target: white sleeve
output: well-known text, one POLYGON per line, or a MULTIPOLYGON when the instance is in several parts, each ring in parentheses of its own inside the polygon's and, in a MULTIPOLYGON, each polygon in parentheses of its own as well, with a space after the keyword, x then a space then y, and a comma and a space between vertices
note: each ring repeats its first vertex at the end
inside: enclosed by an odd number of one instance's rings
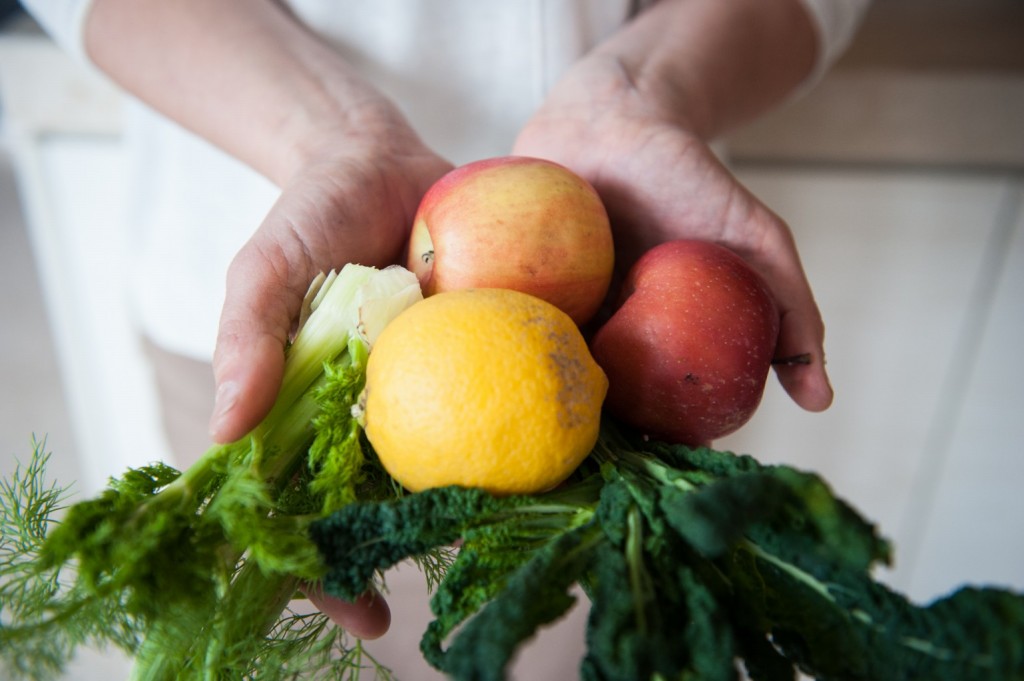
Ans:
POLYGON ((821 78, 847 48, 858 28, 871 0, 801 0, 809 14, 818 34, 819 46, 816 65, 812 73, 807 80, 807 84, 812 84, 821 78))
POLYGON ((88 62, 84 46, 84 24, 93 0, 20 0, 23 7, 40 25, 47 34, 62 48, 77 59, 88 62))

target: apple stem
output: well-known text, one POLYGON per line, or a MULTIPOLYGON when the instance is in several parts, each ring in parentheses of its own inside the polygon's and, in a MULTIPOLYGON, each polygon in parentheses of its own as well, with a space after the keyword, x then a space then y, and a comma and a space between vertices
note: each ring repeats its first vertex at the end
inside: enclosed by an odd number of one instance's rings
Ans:
POLYGON ((777 358, 772 360, 771 364, 777 366, 781 365, 785 366, 808 365, 812 363, 812 355, 809 353, 801 353, 803 354, 792 355, 787 357, 777 358))

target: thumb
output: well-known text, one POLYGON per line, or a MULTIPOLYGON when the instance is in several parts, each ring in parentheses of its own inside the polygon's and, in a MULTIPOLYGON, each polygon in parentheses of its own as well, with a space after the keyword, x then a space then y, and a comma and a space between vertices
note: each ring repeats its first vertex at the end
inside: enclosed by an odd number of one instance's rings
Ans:
POLYGON ((216 388, 214 407, 210 422, 210 436, 217 443, 232 442, 244 436, 257 425, 273 406, 282 380, 285 358, 285 345, 294 319, 300 308, 303 295, 304 267, 292 267, 281 248, 260 248, 257 236, 238 253, 228 271, 225 297, 213 361, 213 370, 216 388))

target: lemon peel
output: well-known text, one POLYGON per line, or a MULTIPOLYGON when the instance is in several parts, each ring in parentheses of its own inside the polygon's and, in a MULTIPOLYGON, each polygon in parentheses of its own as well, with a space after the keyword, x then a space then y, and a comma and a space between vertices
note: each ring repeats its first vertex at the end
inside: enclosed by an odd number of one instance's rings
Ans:
POLYGON ((385 468, 400 484, 412 491, 448 485, 479 487, 498 495, 536 493, 555 486, 571 474, 591 450, 598 436, 601 407, 609 385, 575 324, 564 312, 534 296, 505 289, 469 289, 435 294, 403 311, 380 335, 369 358, 362 416, 367 436, 385 468))

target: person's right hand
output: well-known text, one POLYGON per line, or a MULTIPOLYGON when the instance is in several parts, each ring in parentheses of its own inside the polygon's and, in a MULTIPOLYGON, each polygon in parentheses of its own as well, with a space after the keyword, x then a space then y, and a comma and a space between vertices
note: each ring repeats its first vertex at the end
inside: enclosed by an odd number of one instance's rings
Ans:
POLYGON ((313 277, 352 262, 380 267, 396 261, 407 239, 419 200, 432 183, 452 166, 429 150, 401 120, 374 132, 342 133, 315 146, 315 150, 300 161, 265 220, 233 260, 227 274, 226 291, 213 363, 217 397, 209 429, 215 442, 229 442, 245 435, 266 415, 276 398, 283 372, 284 349, 313 277))
POLYGON ((265 176, 282 190, 278 201, 230 265, 213 364, 217 395, 209 429, 214 442, 230 442, 249 432, 268 412, 277 395, 283 371, 284 347, 313 277, 351 262, 378 266, 392 263, 405 243, 420 197, 451 166, 426 147, 393 102, 355 70, 335 47, 307 26, 283 3, 272 0, 175 0, 96 0, 90 5, 83 30, 83 48, 92 62, 136 98, 265 176))
MULTIPOLYGON (((241 437, 259 423, 272 406, 279 389, 284 367, 284 349, 312 279, 321 271, 326 272, 351 262, 382 267, 395 261, 404 247, 421 197, 434 181, 451 168, 450 164, 427 149, 401 120, 376 133, 357 136, 342 134, 327 140, 300 163, 266 218, 232 262, 228 272, 226 293, 213 364, 217 393, 210 429, 215 442, 229 442, 241 437)), ((376 638, 387 631, 391 614, 384 599, 373 590, 352 604, 327 596, 314 587, 306 590, 311 602, 338 624, 360 638, 376 638)))
MULTIPOLYGON (((282 189, 279 199, 227 271, 226 293, 213 360, 216 401, 210 423, 211 438, 222 443, 238 439, 254 428, 270 409, 278 393, 284 366, 284 349, 313 277, 351 262, 377 266, 393 263, 403 248, 422 194, 451 166, 425 146, 393 103, 353 68, 335 47, 306 25, 284 3, 273 0, 93 0, 83 28, 83 47, 91 61, 133 96, 262 174, 282 189)), ((352 605, 310 591, 311 600, 341 626, 362 637, 377 637, 388 628, 388 611, 383 599, 371 592, 352 605)))

